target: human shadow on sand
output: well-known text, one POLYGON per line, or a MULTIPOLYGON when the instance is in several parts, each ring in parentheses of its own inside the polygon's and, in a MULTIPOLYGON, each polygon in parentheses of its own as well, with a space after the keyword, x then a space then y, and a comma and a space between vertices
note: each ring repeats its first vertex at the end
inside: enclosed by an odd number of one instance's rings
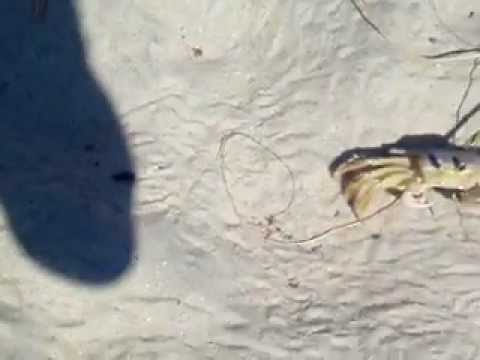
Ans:
POLYGON ((131 215, 131 199, 134 182, 133 166, 120 123, 99 84, 94 78, 86 63, 84 47, 72 0, 51 1, 45 20, 40 23, 33 21, 30 0, 0 1, 0 198, 9 226, 25 253, 43 267, 63 277, 89 284, 104 284, 117 280, 130 266, 134 250, 133 225, 131 215))

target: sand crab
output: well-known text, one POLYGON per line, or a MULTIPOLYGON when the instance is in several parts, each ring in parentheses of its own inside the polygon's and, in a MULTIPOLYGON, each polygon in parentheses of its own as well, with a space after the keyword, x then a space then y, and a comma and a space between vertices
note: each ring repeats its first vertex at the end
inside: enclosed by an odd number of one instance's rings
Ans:
POLYGON ((460 146, 447 142, 444 137, 434 135, 405 137, 395 143, 386 145, 376 148, 363 148, 351 150, 343 154, 333 162, 330 168, 332 176, 340 181, 342 192, 357 219, 365 218, 389 198, 395 200, 402 200, 409 207, 431 207, 432 203, 428 198, 429 193, 433 191, 462 203, 480 203, 480 147, 475 145, 478 137, 475 133, 464 146, 460 146))

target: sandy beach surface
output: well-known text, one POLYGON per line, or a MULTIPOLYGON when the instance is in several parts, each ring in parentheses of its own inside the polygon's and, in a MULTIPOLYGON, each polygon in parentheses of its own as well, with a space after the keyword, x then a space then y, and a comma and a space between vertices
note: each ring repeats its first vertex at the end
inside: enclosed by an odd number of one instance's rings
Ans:
MULTIPOLYGON (((480 359, 480 232, 478 211, 460 212, 451 200, 435 198, 434 212, 397 206, 365 225, 338 231, 312 244, 295 245, 296 241, 353 218, 327 168, 333 159, 347 149, 393 142, 405 135, 444 134, 455 125, 457 109, 467 85, 476 52, 427 57, 449 51, 476 48, 480 40, 480 2, 461 0, 230 0, 158 0, 50 1, 44 17, 32 17, 31 1, 21 0, 0 3, 0 199, 2 206, 0 242, 0 359, 213 360, 326 359, 480 359)), ((475 73, 459 116, 467 114, 480 100, 480 84, 475 73)), ((476 115, 458 132, 458 143, 480 127, 476 115)))

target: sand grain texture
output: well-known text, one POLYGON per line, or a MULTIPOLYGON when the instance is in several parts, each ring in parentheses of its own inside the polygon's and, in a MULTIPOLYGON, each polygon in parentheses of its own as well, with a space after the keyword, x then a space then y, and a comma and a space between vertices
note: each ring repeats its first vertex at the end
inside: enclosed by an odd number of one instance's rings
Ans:
MULTIPOLYGON (((342 151, 355 146, 372 146, 393 141, 405 134, 444 133, 454 124, 456 107, 464 90, 471 61, 425 62, 412 55, 476 46, 480 8, 469 1, 422 1, 357 1, 393 43, 385 41, 365 23, 348 0, 190 1, 75 1, 88 66, 108 97, 125 134, 137 177, 132 200, 136 245, 132 262, 121 277, 100 287, 79 283, 51 272, 35 262, 18 246, 5 214, 0 241, 3 257, 0 267, 0 346, 3 359, 46 359, 185 360, 216 359, 480 359, 480 250, 478 217, 465 215, 461 222, 453 204, 439 201, 434 218, 428 212, 398 209, 380 220, 381 237, 373 238, 367 226, 349 229, 326 238, 316 252, 290 243, 352 217, 328 172, 329 162, 342 151), (295 199, 288 208, 292 183, 287 169, 273 155, 246 137, 233 137, 225 146, 225 171, 235 208, 223 184, 217 151, 222 137, 229 130, 249 134, 280 156, 295 176, 295 199)), ((480 84, 474 82, 465 110, 475 105, 480 92, 480 84)), ((475 117, 466 128, 476 130, 475 117)), ((87 207, 96 197, 86 197, 87 207)))

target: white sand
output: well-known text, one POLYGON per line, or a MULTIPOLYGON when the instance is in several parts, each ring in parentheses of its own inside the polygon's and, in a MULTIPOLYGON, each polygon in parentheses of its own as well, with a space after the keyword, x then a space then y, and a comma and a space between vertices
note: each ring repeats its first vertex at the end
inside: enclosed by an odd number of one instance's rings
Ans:
MULTIPOLYGON (((383 220, 382 236, 375 240, 367 227, 357 227, 327 237, 317 252, 288 244, 352 217, 328 172, 329 162, 342 151, 357 146, 376 146, 407 134, 444 133, 454 124, 456 108, 465 87, 471 61, 425 62, 414 56, 478 45, 480 5, 468 0, 398 1, 358 1, 392 43, 383 40, 362 19, 348 0, 236 0, 140 0, 80 1, 76 2, 88 63, 119 116, 133 156, 138 179, 132 208, 136 229, 136 260, 121 278, 101 286, 76 282, 33 261, 19 246, 14 232, 4 231, 1 238, 0 327, 1 359, 113 359, 117 360, 266 359, 480 359, 480 251, 478 217, 464 216, 462 224, 453 204, 440 201, 433 218, 427 211, 399 208, 383 220), (235 212, 223 185, 217 152, 222 135, 229 130, 243 131, 273 149, 291 169, 295 177, 295 200, 285 213, 291 192, 291 180, 285 167, 269 153, 247 138, 236 136, 226 144, 226 174, 236 206, 235 212), (266 225, 269 215, 280 212, 271 225, 266 225)), ((480 98, 480 85, 475 82, 464 109, 469 110, 480 98)), ((466 128, 476 129, 478 122, 474 117, 466 128)))

